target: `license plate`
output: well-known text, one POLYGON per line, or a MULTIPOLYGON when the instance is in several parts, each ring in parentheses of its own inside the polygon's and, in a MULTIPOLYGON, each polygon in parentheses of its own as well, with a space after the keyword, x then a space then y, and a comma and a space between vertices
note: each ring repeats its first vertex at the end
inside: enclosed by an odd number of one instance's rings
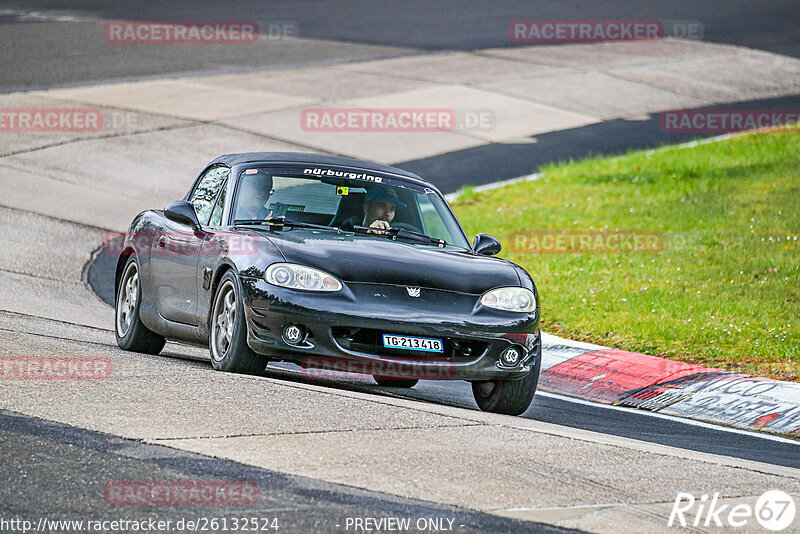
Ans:
POLYGON ((443 345, 441 339, 383 334, 383 339, 384 347, 390 348, 410 350, 434 352, 443 352, 443 345))

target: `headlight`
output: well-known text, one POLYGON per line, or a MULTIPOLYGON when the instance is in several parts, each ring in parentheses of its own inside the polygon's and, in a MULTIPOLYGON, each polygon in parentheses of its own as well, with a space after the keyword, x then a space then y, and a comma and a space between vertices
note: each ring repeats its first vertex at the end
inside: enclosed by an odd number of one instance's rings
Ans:
POLYGON ((341 282, 333 276, 325 272, 312 268, 300 265, 289 263, 276 263, 269 266, 265 274, 265 280, 269 283, 279 286, 295 289, 314 291, 332 292, 341 290, 342 286, 341 282))
POLYGON ((504 287, 494 289, 487 292, 481 297, 481 304, 487 307, 506 311, 521 312, 533 312, 536 308, 536 301, 532 292, 526 288, 518 287, 504 287))

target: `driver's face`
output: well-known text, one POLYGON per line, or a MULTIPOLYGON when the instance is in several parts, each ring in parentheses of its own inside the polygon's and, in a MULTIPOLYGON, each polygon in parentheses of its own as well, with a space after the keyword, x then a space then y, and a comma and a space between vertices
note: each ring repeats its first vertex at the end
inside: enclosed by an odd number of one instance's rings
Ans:
POLYGON ((369 203, 364 205, 365 213, 365 225, 368 226, 376 220, 382 220, 391 223, 395 215, 396 209, 396 204, 389 200, 377 199, 369 203))
POLYGON ((243 196, 240 201, 241 207, 253 216, 264 207, 266 201, 269 197, 269 191, 261 190, 257 190, 251 194, 243 196))

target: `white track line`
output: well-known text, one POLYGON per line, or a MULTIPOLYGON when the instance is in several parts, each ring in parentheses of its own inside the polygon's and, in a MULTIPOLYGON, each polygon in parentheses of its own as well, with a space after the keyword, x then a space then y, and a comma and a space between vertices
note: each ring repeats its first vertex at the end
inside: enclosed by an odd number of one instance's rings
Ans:
POLYGON ((685 417, 680 417, 642 409, 604 404, 550 392, 537 391, 535 396, 541 396, 578 404, 612 410, 620 411, 664 419, 672 421, 719 431, 732 433, 800 446, 800 441, 771 434, 765 432, 751 431, 723 425, 719 424, 709 423, 685 417))

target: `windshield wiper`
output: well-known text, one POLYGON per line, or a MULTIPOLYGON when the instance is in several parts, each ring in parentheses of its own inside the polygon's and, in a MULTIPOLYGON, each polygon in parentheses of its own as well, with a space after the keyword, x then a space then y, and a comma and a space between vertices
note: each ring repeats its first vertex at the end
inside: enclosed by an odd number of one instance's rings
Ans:
POLYGON ((353 230, 362 233, 371 233, 377 235, 382 235, 394 239, 403 238, 420 243, 427 244, 434 244, 442 248, 447 245, 444 240, 434 238, 427 235, 403 228, 398 227, 394 227, 387 230, 355 225, 353 230))
POLYGON ((264 225, 272 227, 270 228, 288 227, 292 227, 318 229, 332 230, 336 228, 330 226, 320 225, 298 221, 287 220, 283 217, 272 217, 265 219, 238 219, 234 221, 234 225, 264 225))

